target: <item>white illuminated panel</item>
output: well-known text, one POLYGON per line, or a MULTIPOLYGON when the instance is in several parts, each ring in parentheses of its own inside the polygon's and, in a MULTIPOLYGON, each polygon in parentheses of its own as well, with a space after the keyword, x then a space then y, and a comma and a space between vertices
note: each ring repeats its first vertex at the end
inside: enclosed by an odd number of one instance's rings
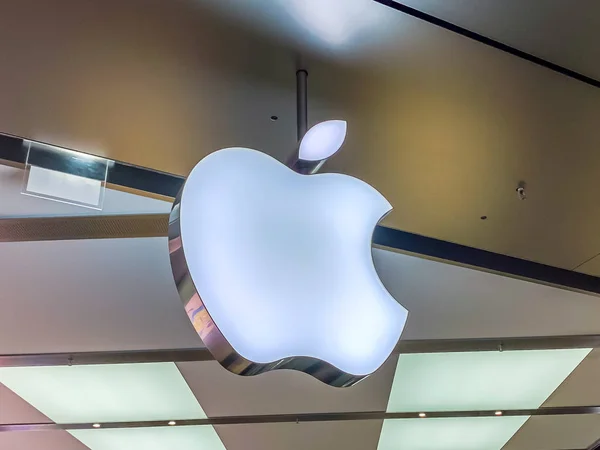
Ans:
POLYGON ((299 153, 300 159, 311 161, 320 161, 328 158, 338 151, 343 144, 346 136, 347 128, 347 122, 339 120, 330 120, 318 124, 307 131, 300 144, 299 153))
POLYGON ((146 364, 93 365, 75 366, 0 368, 0 381, 22 398, 52 420, 59 423, 134 421, 206 418, 205 414, 174 363, 151 363, 146 364))
POLYGON ((257 151, 238 148, 218 151, 203 159, 192 171, 186 182, 180 207, 180 222, 182 242, 189 271, 207 310, 225 338, 240 355, 253 362, 266 363, 292 356, 307 356, 323 360, 350 374, 363 375, 374 371, 386 360, 396 344, 406 322, 407 312, 385 289, 373 267, 371 240, 375 224, 392 208, 386 199, 369 185, 357 179, 339 174, 299 175, 269 156, 257 151))
MULTIPOLYGON (((418 354, 403 354, 399 358, 387 408, 388 412, 467 411, 487 410, 491 411, 511 409, 534 409, 540 407, 544 402, 589 353, 592 349, 567 349, 563 350, 547 350, 418 354)), ((385 420, 377 450, 500 450, 527 420, 529 416, 515 417, 498 416, 473 418, 422 418, 385 420)))
POLYGON ((379 443, 378 450, 500 450, 512 436, 526 421, 528 417, 485 417, 481 418, 456 418, 388 420, 384 421, 379 443))
POLYGON ((174 426, 176 427, 156 428, 115 429, 81 430, 70 431, 72 435, 92 450, 131 450, 135 449, 146 450, 226 450, 212 426, 174 426))
POLYGON ((403 354, 399 358, 387 410, 389 412, 516 409, 525 408, 538 408, 590 352, 590 349, 565 349, 563 350, 542 350, 520 351, 420 354, 403 354))

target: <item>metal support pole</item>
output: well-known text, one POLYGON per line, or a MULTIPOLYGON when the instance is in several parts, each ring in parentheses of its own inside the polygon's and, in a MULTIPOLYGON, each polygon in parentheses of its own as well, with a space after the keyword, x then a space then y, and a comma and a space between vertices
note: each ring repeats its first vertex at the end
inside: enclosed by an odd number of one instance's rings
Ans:
POLYGON ((308 130, 308 87, 307 85, 308 73, 305 69, 301 69, 296 72, 297 102, 297 136, 298 142, 294 152, 287 162, 288 167, 298 173, 306 175, 316 173, 325 161, 306 161, 299 158, 299 152, 300 144, 305 135, 308 130))
POLYGON ((308 72, 303 69, 296 71, 297 91, 297 136, 298 142, 300 142, 308 130, 308 111, 307 84, 308 72))

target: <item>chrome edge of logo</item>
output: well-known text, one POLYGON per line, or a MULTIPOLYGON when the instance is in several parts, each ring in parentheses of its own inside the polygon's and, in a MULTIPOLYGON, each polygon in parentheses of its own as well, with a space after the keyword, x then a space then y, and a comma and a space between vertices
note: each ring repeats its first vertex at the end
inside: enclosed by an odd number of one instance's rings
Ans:
POLYGON ((285 369, 300 371, 308 374, 328 385, 335 387, 351 387, 371 374, 355 375, 349 374, 330 364, 317 358, 302 356, 294 356, 281 359, 268 363, 255 363, 240 355, 231 345, 223 335, 215 323, 205 306, 192 279, 186 260, 182 243, 180 224, 180 207, 182 195, 185 187, 184 183, 173 204, 169 219, 168 237, 171 267, 176 286, 187 313, 189 319, 206 347, 220 364, 229 371, 235 374, 245 376, 252 376, 274 370, 285 369))

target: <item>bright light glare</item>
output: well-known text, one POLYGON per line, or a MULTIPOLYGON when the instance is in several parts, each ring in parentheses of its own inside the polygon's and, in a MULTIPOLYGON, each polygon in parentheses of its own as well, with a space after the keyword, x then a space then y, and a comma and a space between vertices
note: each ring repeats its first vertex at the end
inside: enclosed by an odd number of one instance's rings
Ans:
POLYGON ((384 21, 387 11, 375 4, 370 0, 277 0, 281 5, 304 29, 323 42, 336 47, 351 44, 360 43, 360 37, 368 38, 369 33, 376 33, 378 28, 384 21))
POLYGON ((237 148, 218 151, 203 159, 191 172, 184 187, 180 213, 181 236, 189 271, 209 314, 233 348, 245 358, 258 363, 266 363, 292 356, 308 356, 327 361, 348 374, 365 375, 377 369, 387 358, 396 344, 406 322, 407 312, 385 289, 375 270, 372 259, 371 239, 375 224, 392 208, 386 199, 369 185, 355 178, 338 174, 299 175, 266 154, 248 149, 237 148))
POLYGON ((347 122, 340 120, 330 120, 318 124, 312 127, 305 135, 301 142, 299 150, 299 155, 300 159, 308 161, 320 161, 328 158, 338 151, 343 144, 346 136, 347 128, 347 122))

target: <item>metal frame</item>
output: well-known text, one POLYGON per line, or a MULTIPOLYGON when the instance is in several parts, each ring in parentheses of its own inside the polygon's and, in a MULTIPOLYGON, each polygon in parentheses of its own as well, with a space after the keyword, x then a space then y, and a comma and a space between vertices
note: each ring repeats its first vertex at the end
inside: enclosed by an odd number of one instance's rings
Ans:
MULTIPOLYGON (((385 227, 378 225, 373 236, 373 244, 388 249, 430 258, 510 277, 528 280, 570 290, 600 295, 600 278, 582 273, 566 270, 512 257, 385 227)), ((0 218, 0 242, 12 242, 62 240, 108 239, 120 239, 144 237, 166 237, 168 233, 168 214, 140 214, 133 215, 89 216, 29 218, 0 218)), ((0 142, 0 155, 2 150, 0 142)))
MULTIPOLYGON (((301 423, 326 422, 366 421, 371 420, 398 420, 415 419, 424 420, 436 418, 498 417, 497 410, 479 410, 475 411, 426 411, 389 413, 384 411, 286 414, 215 417, 200 419, 177 420, 175 425, 168 425, 172 418, 166 418, 162 420, 117 422, 85 423, 25 423, 0 425, 0 432, 66 430, 96 429, 98 428, 111 429, 181 426, 204 426, 227 425, 301 423)), ((551 416, 600 414, 600 406, 595 405, 591 406, 577 406, 543 407, 535 409, 513 409, 500 411, 502 416, 551 416)))
MULTIPOLYGON (((190 362, 215 361, 214 357, 207 348, 191 348, 189 349, 126 350, 122 351, 57 353, 31 354, 18 354, 0 355, 0 367, 53 366, 103 364, 170 362, 190 362)), ((600 335, 574 335, 570 336, 552 336, 528 337, 472 339, 437 340, 400 340, 394 350, 393 354, 468 352, 503 351, 540 350, 587 348, 600 348, 600 335)))

